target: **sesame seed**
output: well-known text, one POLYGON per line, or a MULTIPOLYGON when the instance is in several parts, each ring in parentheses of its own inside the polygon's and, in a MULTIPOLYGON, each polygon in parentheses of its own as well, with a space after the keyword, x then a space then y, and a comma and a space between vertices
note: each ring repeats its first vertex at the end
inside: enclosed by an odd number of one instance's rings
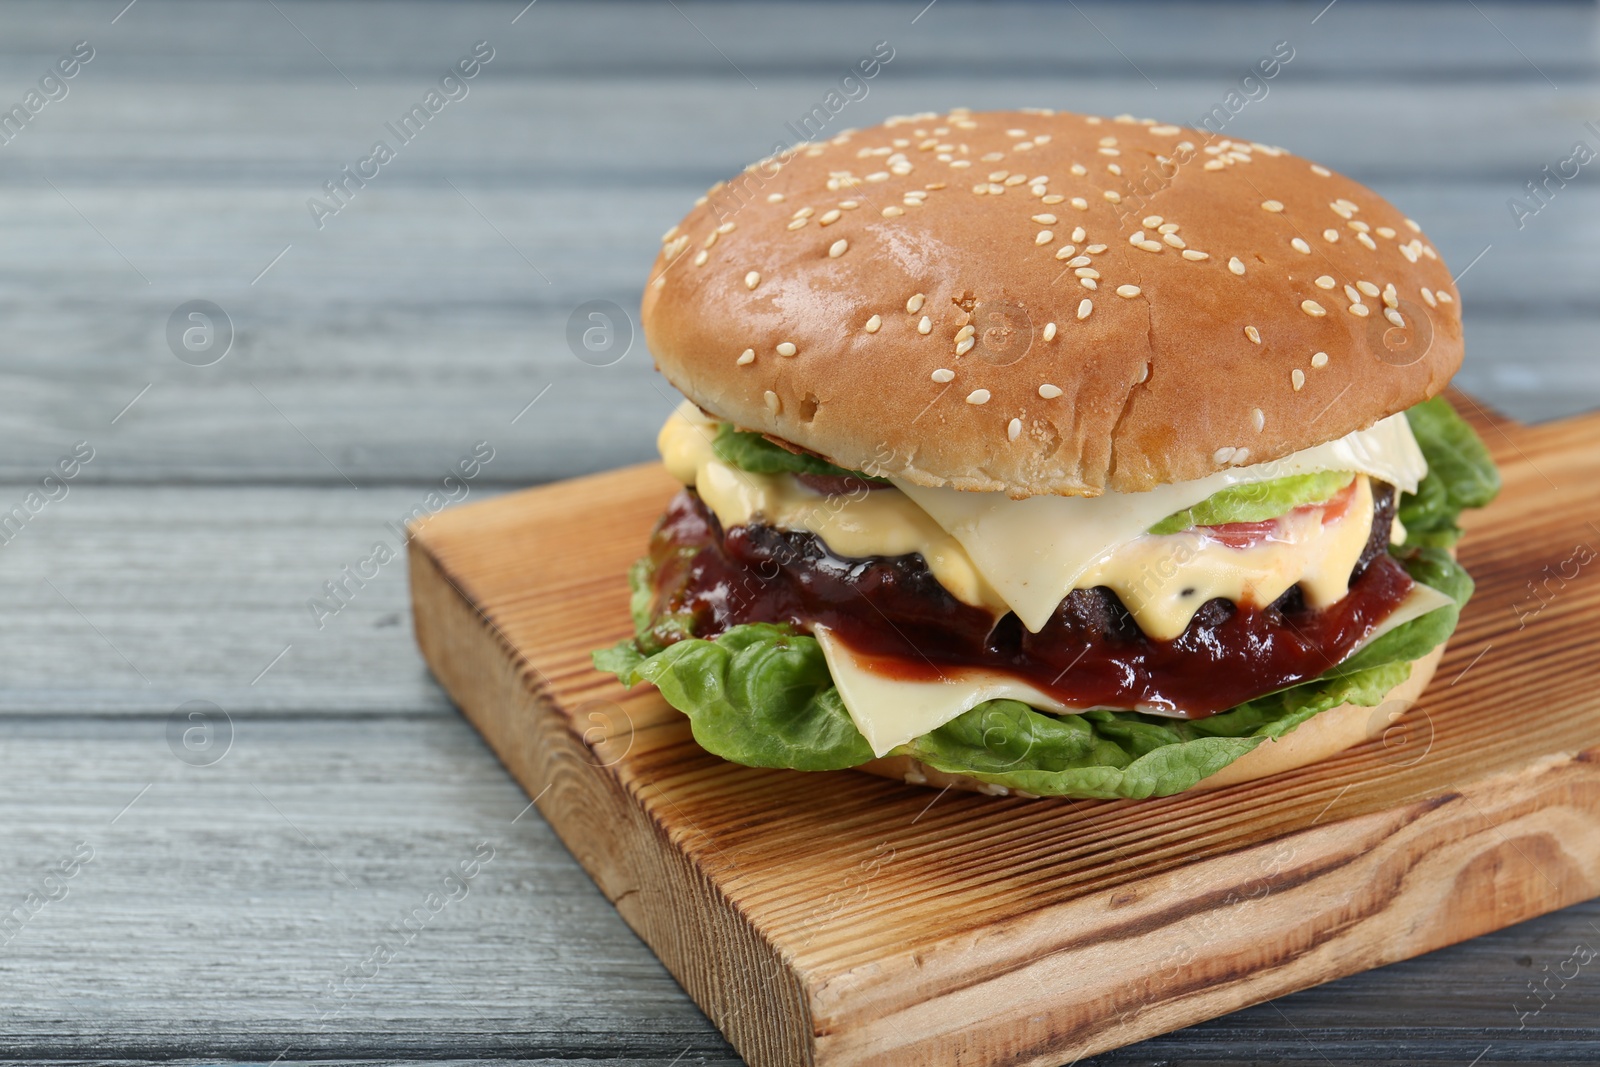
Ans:
POLYGON ((779 355, 787 357, 795 356, 797 352, 797 348, 794 343, 785 341, 780 343, 776 346, 776 350, 779 355))
POLYGON ((748 348, 741 353, 735 362, 739 365, 748 365, 754 362, 756 357, 754 349, 748 348))
POLYGON ((1291 242, 1291 246, 1296 250, 1304 254, 1309 254, 1311 250, 1309 245, 1303 239, 1296 237, 1291 242))
POLYGON ((1351 304, 1347 310, 1358 317, 1366 318, 1370 313, 1370 308, 1362 304, 1351 304))
POLYGON ((808 220, 805 218, 799 218, 790 222, 786 228, 789 230, 796 230, 805 226, 808 220))
POLYGON ((1058 204, 1064 202, 1065 197, 1059 194, 1051 194, 1043 197, 1040 202, 1049 205, 1058 204))
POLYGON ((1261 344, 1261 337, 1258 328, 1253 325, 1248 325, 1244 327, 1244 332, 1248 339, 1257 345, 1261 344))
POLYGON ((1004 170, 999 170, 989 174, 987 180, 990 182, 1001 182, 1008 176, 1009 172, 1004 170))
POLYGON ((1226 446, 1217 450, 1214 454, 1214 462, 1220 465, 1224 465, 1230 463, 1234 458, 1236 451, 1235 447, 1226 446))
POLYGON ((959 343, 974 336, 976 332, 975 327, 969 324, 962 327, 957 333, 954 340, 959 343))
POLYGON ((1325 241, 1332 243, 1336 243, 1339 238, 1339 232, 1335 229, 1330 228, 1324 230, 1322 235, 1325 241))
POLYGON ((1298 392, 1303 388, 1306 379, 1303 370, 1297 368, 1292 371, 1291 378, 1293 389, 1298 392))
POLYGON ((1098 254, 1104 252, 1108 246, 1104 244, 1092 244, 1087 246, 1086 251, 1091 254, 1098 254))
POLYGON ((1386 308, 1384 312, 1385 317, 1396 327, 1404 327, 1405 323, 1403 318, 1399 312, 1393 308, 1386 308))
POLYGON ((1242 261, 1236 257, 1231 257, 1228 266, 1230 271, 1236 275, 1241 276, 1245 274, 1245 267, 1242 261))
POLYGON ((1184 259, 1191 261, 1201 261, 1209 259, 1209 254, 1201 251, 1190 249, 1184 249, 1181 254, 1184 259))
POLYGON ((1347 228, 1355 232, 1368 232, 1371 228, 1368 224, 1360 220, 1353 220, 1347 223, 1347 228))
POLYGON ((1125 284, 1119 286, 1116 290, 1117 295, 1122 297, 1131 299, 1140 295, 1141 291, 1139 286, 1129 284, 1125 284))
POLYGON ((1163 246, 1159 242, 1152 240, 1143 240, 1136 246, 1148 252, 1159 253, 1163 250, 1163 246))
POLYGON ((1082 287, 1092 291, 1097 290, 1098 284, 1095 278, 1083 277, 1079 277, 1079 283, 1082 287))
POLYGON ((819 225, 828 225, 840 218, 842 213, 839 209, 831 209, 818 218, 819 225))
POLYGON ((904 209, 895 205, 889 205, 880 210, 883 217, 897 217, 904 214, 904 209))
POLYGON ((843 255, 849 246, 847 240, 843 239, 839 239, 830 246, 828 252, 829 258, 837 258, 843 255))
POLYGON ((1084 320, 1089 316, 1093 309, 1092 299, 1084 298, 1080 303, 1077 310, 1076 317, 1080 320, 1084 320))
POLYGON ((752 270, 747 273, 744 278, 744 283, 747 289, 753 290, 758 286, 761 280, 761 275, 757 272, 752 270))
POLYGON ((1056 385, 1046 383, 1039 386, 1038 391, 1038 395, 1044 399, 1054 399, 1060 397, 1063 391, 1056 385))
POLYGON ((1072 244, 1066 244, 1056 251, 1054 258, 1059 260, 1071 257, 1076 253, 1076 245, 1072 244))
POLYGON ((947 383, 953 380, 955 376, 954 371, 944 368, 940 368, 932 371, 931 378, 934 382, 942 384, 947 383))
POLYGON ((1054 238, 1053 232, 1049 230, 1041 230, 1036 234, 1035 241, 1035 245, 1042 245, 1050 243, 1054 238))
POLYGON ((1181 249, 1186 247, 1186 242, 1175 233, 1163 234, 1163 241, 1170 246, 1181 249))
POLYGON ((884 171, 880 171, 871 173, 866 176, 866 181, 875 183, 887 181, 890 176, 888 172, 884 171))
POLYGON ((716 232, 719 234, 726 234, 731 232, 736 228, 736 224, 731 221, 723 223, 717 227, 716 232))
POLYGON ((1087 175, 1087 170, 1082 164, 1075 163, 1070 166, 1070 172, 1075 176, 1083 176, 1087 175))
POLYGON ((1385 287, 1382 293, 1382 300, 1385 305, 1390 308, 1396 308, 1398 305, 1397 291, 1393 283, 1389 283, 1385 287))
POLYGON ((1241 465, 1245 464, 1249 457, 1251 451, 1246 447, 1240 447, 1236 449, 1233 460, 1236 465, 1241 465))
POLYGON ((1309 299, 1302 302, 1301 307, 1304 312, 1313 317, 1323 317, 1326 313, 1324 307, 1315 301, 1309 299))
POLYGON ((1437 302, 1431 289, 1427 287, 1421 287, 1421 294, 1430 307, 1437 307, 1437 302))
POLYGON ((1345 285, 1343 291, 1351 303, 1358 304, 1362 302, 1360 292, 1351 285, 1345 285))
POLYGON ((1038 214, 1031 217, 1032 221, 1039 224, 1051 225, 1057 223, 1057 217, 1052 214, 1038 214))
POLYGON ((930 333, 932 328, 931 319, 927 316, 923 316, 919 322, 917 328, 918 334, 926 335, 930 333))
POLYGON ((1158 226, 1157 232, 1164 235, 1167 234, 1176 233, 1180 228, 1178 223, 1164 223, 1158 226))
POLYGON ((1324 275, 1315 279, 1314 284, 1320 288, 1327 290, 1335 289, 1337 283, 1335 279, 1328 275, 1324 275))
POLYGON ((957 342, 955 349, 955 356, 960 357, 975 346, 975 341, 972 337, 957 342))
POLYGON ((1072 207, 1080 211, 1087 210, 1088 206, 1087 200, 1081 197, 1073 197, 1070 202, 1072 207))
POLYGON ((1378 226, 1375 232, 1381 237, 1385 239, 1392 239, 1396 237, 1396 232, 1393 228, 1385 226, 1378 226))
POLYGON ((1326 177, 1331 176, 1331 171, 1327 168, 1317 164, 1311 164, 1310 168, 1312 172, 1321 176, 1326 177))
POLYGON ((1070 237, 1075 242, 1081 242, 1085 240, 1086 236, 1086 230, 1081 226, 1077 226, 1070 237))
POLYGON ((1376 250, 1377 246, 1376 243, 1368 233, 1357 233, 1357 240, 1364 246, 1371 250, 1376 250))
POLYGON ((915 313, 921 309, 925 299, 924 295, 920 293, 916 293, 907 300, 905 307, 908 313, 915 313))
POLYGON ((1357 289, 1368 297, 1378 297, 1380 294, 1380 290, 1374 283, 1364 280, 1358 280, 1356 284, 1357 289))
POLYGON ((1436 292, 1436 299, 1441 303, 1454 303, 1454 297, 1448 292, 1440 290, 1436 292))
POLYGON ((1163 217, 1159 215, 1146 216, 1142 221, 1142 225, 1151 228, 1159 226, 1163 223, 1163 217))
POLYGON ((1102 195, 1108 201, 1114 203, 1120 203, 1122 198, 1120 194, 1115 190, 1105 190, 1102 195))
POLYGON ((1267 200, 1261 203, 1261 207, 1265 210, 1272 213, 1279 213, 1284 210, 1284 206, 1280 201, 1274 200, 1267 200))
POLYGON ((1254 408, 1251 413, 1252 421, 1256 432, 1260 433, 1264 429, 1265 417, 1261 408, 1254 408))
POLYGON ((781 203, 785 199, 784 194, 775 192, 768 195, 766 200, 770 203, 781 203))
POLYGON ((1151 370, 1151 363, 1145 362, 1142 366, 1139 376, 1133 384, 1141 384, 1148 380, 1151 370))
POLYGON ((1129 243, 1136 246, 1143 242, 1146 238, 1145 231, 1139 230, 1129 236, 1129 243))
POLYGON ((1329 362, 1328 353, 1319 351, 1312 356, 1310 365, 1314 368, 1322 368, 1329 362))
POLYGON ((1013 417, 1008 424, 1007 433, 1008 440, 1014 441, 1020 436, 1022 429, 1022 424, 1021 419, 1013 417))
POLYGON ((1049 342, 1053 340, 1056 335, 1057 329, 1056 325, 1053 321, 1046 324, 1042 332, 1042 337, 1044 341, 1049 342))
POLYGON ((882 323, 882 319, 880 315, 875 314, 867 320, 864 326, 865 331, 869 333, 876 333, 881 327, 882 323))
POLYGON ((1098 280, 1101 276, 1098 271, 1090 267, 1080 267, 1075 270, 1075 275, 1081 278, 1094 279, 1098 280))
POLYGON ((966 402, 975 405, 981 405, 986 403, 992 398, 989 390, 980 388, 973 391, 967 395, 966 402))
POLYGON ((792 218, 801 219, 810 217, 815 213, 813 208, 808 206, 803 206, 792 213, 792 218))
POLYGON ((695 255, 693 262, 695 266, 703 266, 708 260, 709 254, 706 250, 702 249, 695 255))
POLYGON ((776 414, 780 411, 781 405, 780 399, 774 391, 770 390, 765 390, 764 395, 765 405, 771 413, 776 414))
POLYGON ((1219 170, 1224 168, 1227 164, 1218 159, 1212 159, 1203 164, 1203 170, 1219 170))

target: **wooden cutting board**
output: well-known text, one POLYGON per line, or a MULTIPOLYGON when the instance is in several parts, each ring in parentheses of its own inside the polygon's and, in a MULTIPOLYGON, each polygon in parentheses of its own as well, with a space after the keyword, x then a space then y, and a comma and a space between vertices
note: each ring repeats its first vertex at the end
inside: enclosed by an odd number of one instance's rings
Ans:
POLYGON ((590 667, 589 653, 630 633, 624 573, 676 485, 653 464, 538 488, 438 514, 416 530, 410 561, 418 640, 432 670, 606 895, 751 1065, 1058 1065, 1354 972, 1397 961, 1600 895, 1600 687, 1593 677, 1600 631, 1600 415, 1532 428, 1514 424, 1457 395, 1500 462, 1506 490, 1486 512, 1470 514, 1461 554, 1479 589, 1425 698, 1384 738, 1315 767, 1235 788, 1151 801, 1032 800, 929 791, 852 772, 814 774, 741 768, 698 750, 685 719, 647 687, 631 693, 590 667))

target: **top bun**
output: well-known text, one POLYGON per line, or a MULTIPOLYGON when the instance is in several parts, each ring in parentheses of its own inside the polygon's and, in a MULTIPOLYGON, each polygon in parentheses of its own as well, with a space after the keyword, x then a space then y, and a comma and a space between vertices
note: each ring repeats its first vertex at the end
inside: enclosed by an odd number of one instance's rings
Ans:
POLYGON ((1368 188, 1281 149, 1127 116, 1111 119, 1048 111, 956 112, 897 118, 771 157, 712 189, 666 238, 645 291, 641 316, 648 343, 664 376, 708 412, 853 468, 929 486, 1029 495, 1134 492, 1274 459, 1359 430, 1441 392, 1461 362, 1460 304, 1449 272, 1416 224, 1368 188))

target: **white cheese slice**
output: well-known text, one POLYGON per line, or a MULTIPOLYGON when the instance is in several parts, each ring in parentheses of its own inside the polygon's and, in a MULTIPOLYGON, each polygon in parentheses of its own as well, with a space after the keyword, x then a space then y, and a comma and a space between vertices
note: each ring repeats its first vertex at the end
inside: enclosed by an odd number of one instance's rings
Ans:
POLYGON ((1038 632, 1089 567, 1113 549, 1136 538, 1165 517, 1192 506, 1228 487, 1317 472, 1353 470, 1413 492, 1428 468, 1404 415, 1397 414, 1344 438, 1267 463, 1229 469, 1200 480, 1164 485, 1143 494, 1108 493, 1098 497, 1037 496, 1015 501, 1004 494, 921 487, 897 479, 894 484, 926 512, 965 549, 979 574, 1031 632, 1038 632))
MULTIPOLYGON (((825 627, 812 627, 847 711, 876 756, 884 756, 896 747, 940 727, 987 700, 1010 698, 1043 710, 1064 713, 1076 710, 1065 705, 1025 681, 999 671, 940 667, 942 677, 930 680, 905 680, 873 668, 874 657, 857 654, 825 627)), ((1392 629, 1455 601, 1446 594, 1417 582, 1406 599, 1352 651, 1352 655, 1392 629)))

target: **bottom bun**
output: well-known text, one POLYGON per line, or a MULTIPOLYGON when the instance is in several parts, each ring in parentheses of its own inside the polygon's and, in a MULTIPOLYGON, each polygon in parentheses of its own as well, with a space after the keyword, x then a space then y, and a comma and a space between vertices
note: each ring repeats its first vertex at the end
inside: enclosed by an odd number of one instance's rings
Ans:
MULTIPOLYGON (((1416 702, 1432 678, 1446 647, 1443 643, 1426 656, 1413 662, 1410 677, 1389 691, 1377 707, 1346 704, 1320 713, 1279 739, 1264 742, 1249 753, 1196 784, 1190 792, 1240 784, 1303 767, 1370 740, 1379 739, 1416 702)), ((853 769, 918 785, 941 789, 951 788, 997 795, 1032 795, 963 775, 942 772, 907 756, 885 756, 853 769)))

